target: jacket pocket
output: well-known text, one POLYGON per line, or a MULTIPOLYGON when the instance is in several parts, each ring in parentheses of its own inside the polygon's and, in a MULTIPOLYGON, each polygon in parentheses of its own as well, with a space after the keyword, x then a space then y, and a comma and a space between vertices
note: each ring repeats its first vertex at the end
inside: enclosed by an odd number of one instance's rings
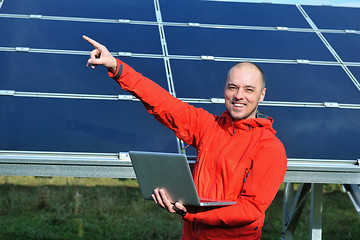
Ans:
POLYGON ((251 191, 253 179, 253 160, 252 158, 250 164, 245 170, 244 178, 243 180, 243 184, 241 192, 241 194, 249 194, 251 191))

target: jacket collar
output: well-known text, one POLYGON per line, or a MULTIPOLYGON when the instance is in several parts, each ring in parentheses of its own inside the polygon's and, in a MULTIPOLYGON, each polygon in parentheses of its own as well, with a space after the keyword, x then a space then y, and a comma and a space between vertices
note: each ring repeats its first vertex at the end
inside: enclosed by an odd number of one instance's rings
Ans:
POLYGON ((262 127, 264 127, 268 129, 274 134, 277 132, 272 128, 273 120, 273 119, 265 114, 259 111, 257 111, 256 116, 256 118, 244 119, 238 120, 234 120, 230 115, 227 109, 222 115, 221 117, 226 121, 226 125, 233 128, 248 131, 253 128, 262 127))

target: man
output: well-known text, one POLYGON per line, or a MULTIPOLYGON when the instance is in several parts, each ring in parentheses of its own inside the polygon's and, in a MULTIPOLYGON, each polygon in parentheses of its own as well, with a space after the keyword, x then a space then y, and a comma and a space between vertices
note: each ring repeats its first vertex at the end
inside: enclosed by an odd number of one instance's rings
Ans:
POLYGON ((179 138, 197 149, 197 158, 194 166, 193 175, 195 185, 200 197, 204 198, 236 201, 235 205, 219 207, 186 207, 180 203, 171 203, 162 189, 154 189, 153 198, 156 204, 170 212, 177 213, 184 219, 183 233, 183 239, 260 239, 266 210, 272 202, 285 175, 287 163, 285 150, 282 144, 275 136, 275 131, 272 127, 273 120, 263 114, 257 114, 258 103, 263 101, 266 92, 264 75, 261 69, 253 63, 239 63, 229 70, 226 81, 224 92, 226 111, 220 116, 215 116, 200 108, 196 108, 175 98, 171 94, 118 59, 114 58, 104 46, 83 35, 84 39, 93 45, 95 49, 91 53, 87 65, 93 68, 98 65, 108 68, 108 74, 119 83, 122 88, 137 97, 144 105, 148 112, 164 125, 172 130, 179 138))

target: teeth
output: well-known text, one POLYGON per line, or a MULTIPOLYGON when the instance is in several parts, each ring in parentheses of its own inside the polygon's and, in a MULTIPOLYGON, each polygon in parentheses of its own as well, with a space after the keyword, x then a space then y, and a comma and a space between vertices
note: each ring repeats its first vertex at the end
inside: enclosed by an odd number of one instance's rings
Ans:
POLYGON ((244 104, 238 103, 234 103, 234 105, 237 107, 241 107, 246 105, 244 104))

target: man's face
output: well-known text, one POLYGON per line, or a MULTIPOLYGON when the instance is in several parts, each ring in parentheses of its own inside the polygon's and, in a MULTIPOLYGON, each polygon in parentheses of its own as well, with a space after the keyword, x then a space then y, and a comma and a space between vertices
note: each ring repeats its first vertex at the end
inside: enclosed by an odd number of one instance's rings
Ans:
POLYGON ((226 82, 224 92, 225 104, 227 109, 232 117, 236 120, 252 118, 255 118, 258 105, 258 103, 263 101, 266 92, 266 88, 263 88, 263 83, 261 78, 261 74, 257 68, 249 63, 243 63, 241 66, 232 68, 229 73, 226 82))

